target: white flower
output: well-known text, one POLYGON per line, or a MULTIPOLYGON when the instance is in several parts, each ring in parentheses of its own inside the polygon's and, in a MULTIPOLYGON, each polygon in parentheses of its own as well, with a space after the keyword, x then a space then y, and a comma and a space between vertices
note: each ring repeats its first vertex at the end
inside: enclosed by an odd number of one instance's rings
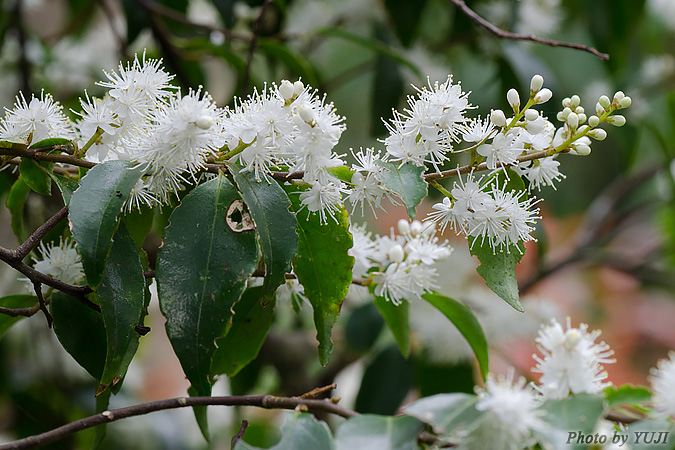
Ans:
POLYGON ((495 132, 495 127, 489 117, 482 120, 480 118, 469 120, 461 129, 463 140, 467 142, 481 142, 494 136, 495 132))
POLYGON ((486 413, 479 421, 478 426, 473 428, 460 444, 460 448, 471 449, 512 450, 519 450, 527 448, 535 443, 534 434, 546 427, 541 418, 544 412, 537 409, 541 402, 522 376, 514 382, 514 372, 511 367, 506 376, 495 378, 492 374, 488 374, 485 389, 477 388, 478 401, 475 406, 478 410, 486 413))
POLYGON ((481 155, 487 158, 487 167, 494 170, 498 166, 510 165, 517 162, 517 157, 522 154, 525 150, 517 139, 520 133, 520 129, 511 129, 505 133, 498 133, 493 139, 491 144, 482 144, 477 148, 477 152, 481 155))
POLYGON ((579 328, 572 328, 569 316, 565 329, 556 321, 552 318, 550 326, 542 326, 536 339, 539 350, 543 356, 533 355, 537 365, 532 372, 542 373, 537 388, 546 398, 559 399, 566 398, 569 394, 586 393, 597 393, 612 384, 604 381, 608 375, 601 364, 612 363, 616 361, 610 357, 613 353, 605 342, 594 343, 601 333, 598 329, 588 333, 588 324, 580 324, 579 328))
POLYGON ((377 173, 382 170, 382 166, 378 165, 377 161, 381 160, 381 153, 379 150, 376 154, 373 148, 366 148, 366 150, 362 149, 358 151, 360 152, 354 153, 353 149, 350 150, 352 155, 358 163, 352 165, 352 169, 358 171, 362 171, 370 173, 377 173))
POLYGON ((359 172, 352 174, 352 191, 348 194, 348 199, 352 204, 352 214, 358 204, 361 203, 361 212, 363 213, 365 202, 369 205, 376 218, 375 208, 381 208, 381 202, 382 198, 387 191, 382 185, 373 173, 368 173, 365 177, 359 172))
POLYGON ((366 277, 369 269, 374 266, 374 262, 372 261, 375 249, 375 243, 371 238, 371 233, 366 231, 364 225, 358 226, 352 224, 350 227, 350 232, 353 238, 353 245, 348 251, 349 256, 355 257, 355 261, 353 269, 353 275, 356 277, 366 277))
POLYGON ((531 165, 528 163, 521 165, 522 174, 529 180, 530 184, 529 189, 535 188, 540 191, 542 186, 550 186, 555 189, 554 182, 566 178, 559 170, 560 163, 554 159, 555 156, 548 157, 533 161, 531 165))
POLYGON ((670 351, 668 359, 662 359, 657 364, 657 368, 651 370, 650 382, 652 387, 652 404, 657 412, 668 416, 675 417, 675 352, 670 351))
POLYGON ((331 181, 325 184, 316 183, 306 191, 300 193, 300 197, 303 207, 306 206, 311 213, 318 212, 319 214, 321 223, 326 223, 326 216, 327 214, 337 223, 334 213, 340 210, 341 200, 340 187, 331 181))
POLYGON ((418 261, 426 265, 432 265, 436 261, 447 258, 452 253, 452 249, 446 240, 442 244, 438 244, 439 239, 433 235, 419 234, 417 236, 408 238, 405 248, 406 255, 409 261, 418 261))
POLYGON ((289 302, 297 312, 300 310, 303 303, 309 303, 309 301, 305 295, 303 286, 299 283, 297 279, 293 278, 294 279, 286 279, 285 283, 279 286, 276 291, 276 298, 278 302, 289 302))
POLYGON ((95 153, 96 160, 100 162, 106 159, 108 153, 116 144, 119 139, 118 132, 121 126, 121 122, 114 111, 112 99, 107 95, 104 99, 100 99, 93 97, 89 97, 85 90, 85 95, 86 101, 80 98, 80 102, 83 113, 75 112, 82 117, 77 123, 77 127, 80 135, 80 145, 84 145, 96 133, 99 128, 103 130, 104 134, 95 143, 93 149, 95 153))
POLYGON ((34 268, 38 271, 48 275, 67 284, 84 284, 85 277, 80 256, 76 250, 75 242, 69 239, 61 238, 58 244, 54 244, 46 245, 41 242, 39 248, 40 255, 36 260, 34 268))
POLYGON ((32 143, 49 138, 73 138, 74 134, 71 124, 62 111, 62 107, 50 94, 46 94, 42 91, 39 98, 32 96, 28 103, 21 92, 16 98, 16 102, 13 109, 6 109, 6 115, 3 120, 4 124, 0 129, 0 139, 11 140, 21 139, 26 135, 32 134, 32 143))

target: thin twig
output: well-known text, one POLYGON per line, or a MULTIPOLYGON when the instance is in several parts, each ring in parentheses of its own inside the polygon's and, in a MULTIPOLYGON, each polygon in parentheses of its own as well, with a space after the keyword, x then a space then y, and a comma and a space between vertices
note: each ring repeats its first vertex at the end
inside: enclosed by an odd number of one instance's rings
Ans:
POLYGON ((553 47, 564 47, 588 52, 603 60, 609 60, 609 55, 601 52, 594 48, 586 45, 553 40, 538 37, 534 35, 524 35, 506 31, 496 26, 483 18, 467 6, 463 0, 449 0, 453 3, 466 15, 473 21, 495 35, 501 38, 513 40, 523 40, 535 42, 553 47))
POLYGON ((306 393, 301 395, 300 398, 306 399, 315 398, 319 395, 323 393, 328 392, 335 389, 338 386, 334 383, 329 385, 316 388, 306 393))
POLYGON ((296 409, 311 412, 325 412, 346 418, 357 416, 359 414, 354 411, 343 408, 328 400, 303 399, 298 397, 278 397, 270 395, 254 396, 197 397, 181 397, 140 404, 107 411, 72 422, 47 432, 4 444, 0 444, 0 450, 23 450, 37 448, 57 441, 82 430, 128 418, 163 410, 187 407, 216 405, 233 406, 253 406, 268 409, 296 409))
POLYGON ((253 30, 253 36, 250 43, 245 69, 242 78, 242 97, 246 97, 248 93, 250 77, 250 73, 254 55, 258 45, 259 35, 263 17, 267 9, 274 0, 266 0, 261 7, 260 12, 254 23, 253 30))
POLYGON ((67 217, 68 213, 68 208, 65 206, 55 214, 37 229, 20 245, 14 250, 15 258, 18 260, 23 260, 28 254, 31 251, 37 246, 47 233, 53 229, 57 224, 67 217))
POLYGON ((71 164, 79 167, 90 168, 94 167, 96 163, 84 160, 68 154, 55 154, 45 153, 44 151, 53 150, 56 146, 47 146, 49 147, 31 149, 9 148, 0 148, 0 154, 7 155, 18 156, 33 159, 39 161, 57 162, 71 164))
POLYGON ((242 440, 246 430, 248 426, 248 421, 243 419, 240 427, 239 430, 236 435, 232 437, 231 442, 231 449, 234 449, 237 443, 242 440))
POLYGON ((42 293, 42 287, 40 282, 32 280, 33 287, 37 297, 38 297, 38 301, 39 309, 44 313, 48 325, 48 329, 52 327, 53 318, 49 312, 46 307, 46 303, 42 293))
POLYGON ((0 314, 6 315, 12 317, 16 317, 20 316, 25 317, 30 317, 40 311, 40 304, 36 303, 34 306, 26 308, 8 308, 0 306, 0 314))

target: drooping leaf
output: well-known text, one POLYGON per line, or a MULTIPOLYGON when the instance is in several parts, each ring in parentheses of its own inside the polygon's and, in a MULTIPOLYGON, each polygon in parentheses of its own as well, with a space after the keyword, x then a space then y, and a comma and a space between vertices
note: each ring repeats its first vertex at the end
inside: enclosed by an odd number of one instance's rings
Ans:
POLYGON ((50 176, 57 186, 62 195, 63 200, 65 205, 69 205, 73 193, 79 186, 78 182, 68 177, 50 172, 50 176))
MULTIPOLYGON (((32 295, 11 295, 0 298, 0 307, 15 309, 22 308, 29 308, 35 306, 38 301, 36 296, 32 295)), ((24 316, 18 316, 14 317, 4 314, 0 314, 0 338, 2 338, 7 330, 15 323, 24 316)))
POLYGON ((540 407, 547 413, 542 418, 552 427, 543 433, 549 436, 549 441, 556 450, 561 449, 586 450, 588 446, 585 442, 581 444, 570 438, 570 432, 577 432, 586 435, 592 434, 598 421, 602 416, 605 408, 603 399, 600 395, 586 394, 577 394, 561 400, 548 400, 540 407))
MULTIPOLYGON (((316 420, 311 414, 307 413, 292 412, 286 414, 286 421, 281 430, 281 440, 275 445, 269 448, 269 450, 333 450, 333 441, 330 430, 325 422, 316 420)), ((235 445, 234 450, 261 450, 263 449, 251 445, 242 440, 235 445)))
MULTIPOLYGON (((329 218, 326 224, 321 224, 318 214, 308 214, 306 208, 298 214, 298 231, 299 239, 298 254, 292 263, 300 283, 314 310, 314 320, 317 331, 317 339, 319 343, 319 358, 322 365, 327 365, 332 347, 331 330, 339 314, 341 305, 351 283, 354 258, 348 255, 348 251, 354 243, 349 230, 348 216, 346 209, 342 208, 335 213, 335 221, 329 218)), ((301 206, 298 194, 291 193, 290 197, 293 204, 293 210, 298 212, 301 206)))
POLYGON ((285 280, 284 275, 291 271, 291 262, 298 252, 297 220, 295 214, 289 211, 291 204, 285 191, 274 181, 263 180, 257 181, 253 172, 241 172, 242 167, 237 164, 227 164, 228 168, 236 183, 255 223, 261 248, 265 262, 266 272, 263 286, 266 293, 275 291, 285 280))
MULTIPOLYGON (((156 274, 161 309, 167 320, 166 329, 174 350, 191 385, 190 395, 209 395, 211 391, 211 381, 208 376, 211 371, 212 357, 216 350, 215 339, 224 335, 228 329, 232 308, 244 292, 246 282, 256 267, 257 259, 256 237, 253 231, 233 232, 227 222, 227 214, 231 204, 240 199, 239 194, 223 175, 216 178, 198 186, 190 192, 173 212, 164 234, 164 244, 158 255, 156 274)), ((198 417, 206 415, 195 410, 198 417)), ((200 422, 203 432, 206 425, 200 422)))
POLYGON ((417 450, 417 437, 422 428, 422 423, 414 417, 404 416, 397 417, 372 415, 368 414, 350 418, 338 426, 335 436, 335 450, 375 449, 380 450, 417 450))
POLYGON ((355 410, 362 413, 383 414, 395 414, 411 388, 413 383, 413 377, 412 362, 404 358, 397 347, 393 344, 384 348, 376 354, 366 367, 355 403, 355 410))
POLYGON ((428 185, 421 176, 424 171, 424 167, 419 167, 410 162, 399 167, 394 164, 381 161, 377 161, 377 164, 388 170, 378 174, 380 181, 384 184, 386 188, 398 194, 406 205, 409 216, 412 220, 415 216, 415 208, 427 194, 428 190, 428 185))
MULTIPOLYGON (((21 176, 25 183, 34 191, 42 195, 48 196, 51 195, 51 184, 52 180, 48 173, 47 169, 41 166, 41 163, 29 158, 22 158, 22 159, 19 165, 21 176)), ((53 166, 53 162, 48 164, 53 166)))
POLYGON ((375 297, 374 303, 390 329, 403 356, 408 359, 410 352, 410 345, 409 334, 410 330, 409 319, 409 303, 404 300, 400 305, 396 305, 382 297, 375 297))
POLYGON ((409 405, 403 408, 403 412, 408 415, 415 417, 423 422, 432 426, 436 434, 443 435, 449 435, 456 429, 465 427, 478 418, 484 412, 476 410, 475 405, 477 400, 477 396, 464 393, 453 393, 449 394, 440 394, 420 399, 409 405))
POLYGON ((118 217, 126 200, 129 196, 132 189, 144 172, 141 166, 135 168, 131 162, 115 160, 105 162, 97 165, 88 171, 81 181, 80 186, 73 194, 69 206, 69 218, 74 239, 77 243, 79 252, 82 257, 83 268, 89 285, 94 288, 100 283, 112 243, 112 238, 119 224, 118 217))
POLYGON ((508 252, 505 249, 496 253, 486 240, 483 244, 478 240, 471 244, 470 251, 471 254, 477 256, 481 263, 476 270, 485 280, 488 287, 511 306, 519 312, 525 311, 519 300, 518 286, 515 269, 524 252, 524 246, 519 242, 518 247, 512 246, 508 252))
POLYGON ((245 291, 240 300, 234 307, 234 314, 231 327, 225 337, 215 340, 218 347, 213 357, 212 374, 215 375, 224 373, 231 377, 237 374, 257 356, 263 344, 272 323, 275 303, 274 295, 264 295, 264 287, 253 287, 245 291))
POLYGON ((422 294, 422 298, 429 302, 449 319, 466 339, 474 352, 478 361, 483 379, 486 377, 488 370, 488 345, 486 336, 480 324, 471 310, 466 305, 451 298, 435 293, 422 294))
POLYGON ((99 380, 103 372, 106 356, 106 334, 102 316, 99 312, 95 311, 67 294, 58 291, 51 294, 50 311, 53 317, 53 324, 56 335, 64 348, 92 377, 99 380))
POLYGON ((30 191, 29 187, 20 176, 12 186, 6 200, 6 204, 11 214, 11 226, 12 230, 19 241, 23 242, 27 236, 25 231, 23 214, 25 202, 30 191))
POLYGON ((135 333, 134 327, 139 324, 145 305, 145 280, 139 254, 135 244, 122 224, 115 234, 111 250, 101 282, 96 292, 106 330, 107 344, 107 350, 104 370, 96 394, 102 393, 112 384, 119 382, 126 371, 126 367, 121 367, 135 333))

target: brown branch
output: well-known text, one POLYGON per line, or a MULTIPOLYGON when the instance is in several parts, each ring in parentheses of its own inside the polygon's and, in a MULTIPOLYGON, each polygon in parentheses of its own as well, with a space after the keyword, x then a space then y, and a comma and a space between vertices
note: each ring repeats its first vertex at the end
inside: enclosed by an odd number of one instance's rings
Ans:
POLYGON ((236 435, 232 437, 231 442, 231 449, 234 449, 237 443, 243 439, 246 430, 248 426, 248 421, 243 419, 239 430, 236 435))
POLYGON ((7 316, 14 317, 22 316, 25 317, 30 317, 40 311, 40 305, 41 304, 37 303, 33 306, 28 308, 8 308, 0 306, 0 314, 9 315, 7 316))
POLYGON ((463 0, 449 0, 454 4, 467 16, 473 21, 493 34, 501 38, 513 40, 523 40, 530 41, 554 47, 564 47, 588 52, 603 60, 609 60, 609 55, 601 52, 594 48, 586 45, 559 41, 542 38, 532 35, 524 35, 506 31, 496 26, 483 18, 467 6, 463 0))
POLYGON ((33 285, 34 290, 38 299, 38 303, 39 309, 44 313, 48 325, 48 329, 52 327, 53 318, 47 309, 45 300, 43 296, 42 291, 41 283, 35 280, 31 280, 33 285))
POLYGON ((33 232, 26 240, 13 251, 16 260, 23 260, 28 254, 31 251, 37 246, 47 233, 53 229, 59 222, 67 217, 68 213, 68 208, 65 206, 33 232))
POLYGON ((258 45, 260 29, 264 15, 271 4, 274 0, 266 0, 261 7, 260 12, 254 23, 253 30, 253 36, 250 43, 245 69, 242 78, 242 97, 246 97, 248 93, 250 78, 250 73, 254 55, 258 45))
POLYGON ((306 393, 301 395, 300 398, 307 399, 315 398, 319 395, 323 393, 328 392, 335 389, 338 386, 334 383, 332 384, 316 388, 306 393))
POLYGON ((299 397, 278 397, 270 395, 254 396, 197 397, 181 397, 140 404, 107 411, 72 422, 47 432, 4 444, 0 444, 0 450, 21 450, 37 448, 57 441, 82 430, 128 418, 147 414, 158 411, 187 407, 219 405, 226 406, 253 406, 268 409, 280 409, 297 410, 312 412, 326 412, 347 418, 359 415, 356 412, 343 408, 328 400, 303 399, 299 397))
POLYGON ((11 148, 0 148, 0 155, 7 155, 18 156, 33 159, 39 161, 44 161, 64 163, 86 168, 92 168, 97 164, 66 154, 56 154, 44 153, 44 151, 54 150, 58 146, 51 146, 31 149, 11 148))

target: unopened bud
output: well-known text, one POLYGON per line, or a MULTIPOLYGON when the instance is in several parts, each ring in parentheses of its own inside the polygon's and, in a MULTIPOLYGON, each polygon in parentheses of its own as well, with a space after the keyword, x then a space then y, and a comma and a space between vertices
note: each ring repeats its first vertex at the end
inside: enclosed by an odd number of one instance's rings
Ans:
POLYGON ((575 106, 577 107, 573 110, 578 114, 580 114, 585 112, 585 110, 584 108, 580 106, 575 106))
POLYGON ((491 122, 495 125, 501 127, 506 126, 506 119, 505 115, 503 111, 498 109, 499 110, 492 110, 491 113, 491 122))
POLYGON ((582 113, 577 113, 579 120, 579 122, 580 124, 585 122, 587 119, 587 118, 586 114, 582 113))
POLYGON ((507 93, 507 99, 511 107, 515 110, 519 109, 520 104, 520 100, 518 92, 515 89, 511 88, 507 93))
POLYGON ((567 116, 566 120, 568 125, 572 128, 576 128, 577 127, 579 123, 579 119, 577 114, 572 112, 567 116))
POLYGON ((537 119, 539 116, 538 112, 536 110, 532 109, 527 109, 524 113, 525 118, 529 121, 533 121, 537 119))
POLYGON ((577 155, 584 156, 588 156, 591 152, 591 147, 585 144, 580 144, 576 146, 575 145, 574 149, 577 155))
POLYGON ((577 131, 582 134, 586 133, 589 129, 589 126, 587 125, 583 125, 579 127, 577 131))
POLYGON ((534 103, 537 104, 541 104, 546 102, 551 99, 552 95, 552 94, 551 90, 547 88, 544 88, 538 92, 535 96, 534 99, 534 103))
POLYGON ((543 86, 543 84, 544 80, 542 76, 538 74, 537 74, 532 77, 530 87, 531 91, 536 92, 540 91, 543 86))
POLYGON ((588 133, 587 135, 597 140, 604 140, 607 136, 607 135, 606 131, 600 128, 596 128, 588 133))
POLYGON ((611 102, 609 98, 605 95, 603 95, 599 98, 598 102, 605 110, 609 108, 611 104, 611 102))
POLYGON ((604 107, 602 106, 600 102, 596 103, 596 113, 597 115, 601 115, 605 113, 606 112, 604 107))
POLYGON ((622 108, 628 108, 632 103, 632 98, 627 96, 625 97, 619 101, 619 107, 622 108))
POLYGON ((299 107, 297 111, 299 115, 303 121, 311 125, 314 121, 314 115, 312 110, 310 106, 304 105, 303 105, 299 107))
POLYGON ((614 115, 607 118, 607 122, 617 127, 621 127, 621 126, 625 125, 626 121, 625 117, 622 115, 614 115))
POLYGON ((303 83, 299 80, 293 84, 294 89, 294 93, 293 95, 297 97, 298 96, 302 93, 305 87, 303 83))
POLYGON ((436 230, 436 224, 433 220, 429 220, 422 223, 422 233, 426 236, 430 236, 434 234, 436 230))
POLYGON ((390 260, 395 263, 400 263, 403 261, 405 254, 403 249, 402 246, 397 244, 398 245, 393 246, 389 251, 389 255, 388 255, 390 260))
POLYGON ((624 98, 625 98, 625 94, 621 91, 617 91, 614 95, 613 100, 618 103, 624 98))
POLYGON ((419 220, 414 220, 411 224, 411 233, 414 237, 415 236, 419 235, 422 231, 422 224, 419 220))
POLYGON ((599 119, 596 115, 592 115, 588 120, 588 123, 590 127, 597 127, 599 124, 599 119))
POLYGON ((400 219, 397 224, 398 226, 399 234, 404 235, 408 235, 410 232, 410 226, 409 222, 405 219, 400 219))
POLYGON ((562 105, 567 108, 570 108, 571 106, 571 99, 568 97, 567 97, 562 100, 562 105))
POLYGON ((577 95, 573 95, 570 99, 570 105, 573 109, 578 107, 580 104, 580 97, 577 95))
POLYGON ((205 115, 201 115, 195 122, 195 125, 199 128, 205 130, 209 129, 213 124, 214 123, 214 119, 210 116, 205 115))
POLYGON ((565 118, 566 119, 572 112, 572 111, 569 107, 565 107, 561 112, 564 119, 565 118))
POLYGON ((288 101, 292 99, 294 95, 294 88, 293 84, 289 81, 287 80, 282 80, 281 84, 279 87, 279 92, 285 101, 288 101))

